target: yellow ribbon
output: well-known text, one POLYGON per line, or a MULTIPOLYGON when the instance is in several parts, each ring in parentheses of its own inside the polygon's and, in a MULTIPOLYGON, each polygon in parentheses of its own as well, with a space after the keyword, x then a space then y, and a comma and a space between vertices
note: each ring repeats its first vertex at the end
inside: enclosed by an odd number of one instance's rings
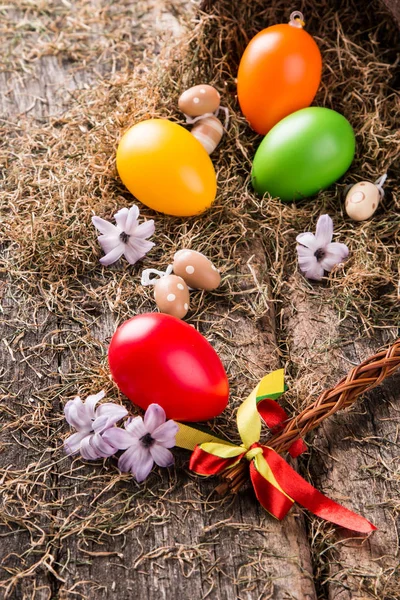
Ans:
POLYGON ((268 397, 274 399, 282 395, 285 391, 284 376, 284 369, 279 369, 264 376, 248 397, 240 406, 237 413, 237 420, 238 430, 244 446, 248 448, 254 443, 259 442, 261 433, 261 419, 257 409, 257 402, 268 397))

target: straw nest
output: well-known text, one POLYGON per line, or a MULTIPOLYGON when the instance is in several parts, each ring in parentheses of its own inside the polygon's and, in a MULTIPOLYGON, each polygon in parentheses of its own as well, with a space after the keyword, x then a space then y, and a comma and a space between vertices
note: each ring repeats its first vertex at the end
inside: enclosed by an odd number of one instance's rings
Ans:
MULTIPOLYGON (((212 210, 199 218, 180 220, 161 216, 143 207, 142 217, 155 217, 157 226, 156 249, 146 258, 146 265, 167 265, 178 248, 191 246, 207 254, 220 265, 226 277, 222 292, 210 301, 228 303, 250 315, 253 309, 245 302, 240 308, 230 293, 235 291, 235 259, 243 245, 256 236, 265 244, 274 298, 280 300, 285 292, 285 282, 296 269, 295 236, 302 231, 313 230, 318 216, 326 212, 333 217, 337 238, 350 246, 350 260, 325 283, 332 289, 330 300, 344 316, 352 314, 366 330, 395 323, 399 281, 398 264, 399 204, 397 168, 400 141, 397 127, 395 29, 380 15, 378 5, 371 5, 363 15, 350 3, 305 2, 302 8, 307 18, 307 29, 314 35, 322 51, 324 63, 322 83, 314 104, 335 109, 350 119, 357 137, 357 157, 344 179, 312 199, 288 205, 276 199, 256 197, 249 182, 250 164, 261 137, 251 132, 239 110, 235 93, 235 79, 239 59, 248 40, 267 23, 284 22, 288 19, 286 2, 247 2, 238 11, 231 2, 221 0, 199 21, 187 43, 164 54, 150 70, 122 70, 99 86, 79 93, 73 109, 35 129, 30 124, 16 132, 4 176, 3 243, 8 249, 5 266, 14 280, 33 296, 39 286, 50 307, 56 307, 58 316, 85 318, 85 305, 93 301, 100 310, 108 311, 116 290, 120 290, 117 305, 112 307, 119 321, 136 312, 154 308, 147 292, 142 292, 137 275, 143 266, 129 268, 124 262, 108 270, 98 267, 100 252, 90 218, 93 213, 109 219, 119 207, 132 204, 132 198, 120 182, 115 169, 115 149, 121 133, 133 124, 148 117, 164 117, 183 123, 177 107, 178 96, 186 87, 203 80, 216 86, 230 112, 229 131, 213 157, 219 183, 217 199, 212 210), (347 184, 366 179, 373 180, 388 171, 387 194, 374 218, 362 224, 353 223, 344 213, 342 193, 347 184)), ((195 304, 191 321, 200 320, 203 307, 212 312, 209 301, 195 304)))

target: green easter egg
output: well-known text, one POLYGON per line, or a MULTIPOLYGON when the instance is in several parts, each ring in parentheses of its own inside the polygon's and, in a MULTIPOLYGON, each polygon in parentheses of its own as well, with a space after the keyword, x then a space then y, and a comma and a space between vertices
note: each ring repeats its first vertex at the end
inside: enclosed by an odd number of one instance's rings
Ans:
POLYGON ((355 151, 355 137, 352 127, 345 117, 333 110, 319 107, 309 107, 295 112, 283 119, 272 128, 262 141, 254 157, 252 172, 252 183, 255 190, 261 195, 268 193, 273 197, 279 197, 284 201, 290 201, 310 196, 330 186, 346 172, 353 160, 355 151))

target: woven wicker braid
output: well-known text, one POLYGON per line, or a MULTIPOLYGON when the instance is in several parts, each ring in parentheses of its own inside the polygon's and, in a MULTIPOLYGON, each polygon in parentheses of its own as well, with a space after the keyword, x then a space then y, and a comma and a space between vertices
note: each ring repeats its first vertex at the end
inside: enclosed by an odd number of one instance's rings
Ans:
MULTIPOLYGON (((267 441, 267 445, 280 453, 285 452, 293 442, 300 438, 304 439, 307 433, 318 426, 322 421, 344 408, 351 406, 359 396, 380 384, 400 367, 400 338, 386 350, 380 352, 369 358, 350 370, 347 376, 332 388, 323 392, 316 401, 306 408, 298 415, 288 420, 284 428, 278 433, 274 435, 267 441)), ((226 483, 219 485, 217 490, 220 494, 229 491, 233 493, 238 491, 247 478, 247 461, 242 461, 239 465, 223 474, 222 477, 226 483)))

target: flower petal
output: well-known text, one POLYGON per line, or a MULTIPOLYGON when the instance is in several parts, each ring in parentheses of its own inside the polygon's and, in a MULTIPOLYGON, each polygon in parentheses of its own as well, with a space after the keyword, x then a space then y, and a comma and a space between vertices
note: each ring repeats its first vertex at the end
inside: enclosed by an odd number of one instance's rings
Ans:
POLYGON ((138 225, 134 231, 134 237, 137 238, 145 239, 153 235, 155 231, 155 227, 154 220, 148 220, 148 221, 141 223, 143 224, 138 225))
POLYGON ((142 482, 147 477, 151 470, 154 462, 149 449, 144 447, 141 443, 137 443, 137 446, 131 447, 122 454, 119 460, 118 466, 122 472, 130 471, 134 476, 138 482, 142 482))
POLYGON ((85 460, 95 460, 101 457, 91 443, 91 439, 93 438, 93 435, 87 435, 82 441, 80 447, 80 452, 82 456, 85 460))
POLYGON ((296 247, 299 259, 302 258, 306 258, 315 257, 315 252, 314 250, 304 246, 305 245, 298 244, 296 247))
POLYGON ((88 396, 85 401, 85 408, 88 412, 89 413, 91 418, 95 418, 95 407, 98 402, 105 397, 105 394, 104 389, 97 394, 88 396))
POLYGON ((128 212, 126 221, 125 226, 123 230, 129 235, 133 235, 134 233, 136 236, 136 230, 138 226, 139 208, 135 205, 133 205, 129 210, 128 212))
POLYGON ((307 232, 299 234, 296 238, 296 241, 303 246, 315 252, 318 248, 315 236, 312 233, 308 232, 307 232))
POLYGON ((89 443, 91 447, 96 454, 100 458, 105 458, 111 456, 119 449, 114 446, 110 444, 105 440, 103 438, 99 433, 95 433, 95 434, 91 436, 89 443))
POLYGON ((154 243, 146 240, 136 239, 131 237, 128 243, 125 248, 125 257, 133 264, 132 259, 136 262, 145 256, 155 245, 154 243), (133 256, 130 259, 128 255, 133 256))
POLYGON ((125 244, 121 241, 118 246, 117 246, 107 254, 103 257, 100 259, 100 263, 106 266, 108 266, 113 263, 117 261, 123 254, 125 249, 125 244))
POLYGON ((107 416, 109 420, 109 426, 113 425, 128 414, 128 411, 124 407, 110 402, 111 403, 105 403, 101 405, 96 409, 95 413, 95 417, 107 416))
POLYGON ((123 252, 125 257, 130 264, 133 265, 142 258, 143 258, 144 254, 140 251, 138 251, 131 246, 130 244, 126 244, 124 248, 124 252, 123 252))
POLYGON ((317 243, 317 248, 322 248, 331 242, 333 234, 333 222, 329 215, 326 214, 319 217, 316 227, 316 233, 315 235, 317 243))
POLYGON ((117 224, 118 228, 118 233, 119 235, 122 231, 126 231, 126 220, 128 217, 129 210, 126 208, 121 208, 116 214, 115 212, 114 218, 117 224))
POLYGON ((108 443, 116 448, 120 450, 124 450, 128 448, 137 444, 138 440, 136 436, 121 428, 113 427, 106 430, 102 435, 103 439, 108 443))
POLYGON ((320 264, 327 272, 331 271, 334 266, 344 261, 348 256, 349 252, 348 248, 345 244, 339 243, 329 243, 325 248, 325 255, 320 264))
POLYGON ((99 217, 95 216, 92 217, 92 222, 95 227, 103 234, 112 235, 119 235, 119 232, 115 226, 107 221, 99 217))
POLYGON ((131 236, 128 242, 128 246, 130 247, 137 252, 142 254, 143 257, 152 248, 156 245, 152 242, 139 238, 134 237, 136 236, 131 236))
POLYGON ((154 403, 149 405, 146 411, 144 418, 144 425, 147 431, 151 434, 161 425, 165 423, 166 417, 165 410, 159 405, 154 403))
POLYGON ((78 397, 73 400, 71 400, 65 405, 64 412, 67 423, 68 423, 78 431, 86 431, 86 433, 90 433, 92 430, 92 424, 91 413, 87 410, 79 397, 78 397))
POLYGON ((137 239, 137 240, 131 237, 125 247, 124 254, 130 264, 134 264, 143 257, 153 248, 155 244, 151 242, 145 240, 137 239))
POLYGON ((136 466, 135 457, 137 448, 139 443, 137 440, 134 445, 129 447, 126 451, 122 453, 118 461, 118 467, 121 472, 130 472, 134 473, 133 467, 136 466))
POLYGON ((73 434, 67 438, 64 442, 64 450, 68 455, 72 455, 78 453, 80 449, 81 442, 88 434, 87 432, 83 432, 79 431, 79 432, 73 434))
POLYGON ((167 449, 161 445, 154 443, 150 448, 150 452, 153 459, 156 464, 161 467, 168 467, 174 464, 174 457, 172 453, 167 449))
POLYGON ((121 244, 121 240, 119 236, 120 235, 102 235, 97 238, 105 254, 107 254, 113 250, 118 246, 121 244))
POLYGON ((95 433, 100 433, 104 430, 107 429, 107 425, 108 419, 107 415, 102 415, 104 416, 96 417, 92 422, 92 428, 95 433))
POLYGON ((180 427, 172 420, 168 420, 153 431, 152 436, 155 441, 160 444, 167 448, 170 448, 176 446, 176 435, 180 427))
POLYGON ((150 472, 153 466, 154 462, 153 458, 148 448, 144 448, 141 444, 137 449, 135 455, 136 465, 134 469, 134 476, 136 480, 140 483, 146 479, 150 472))
POLYGON ((310 269, 314 268, 316 263, 318 262, 312 250, 309 249, 302 246, 297 246, 298 257, 298 261, 300 270, 304 273, 310 269))
POLYGON ((86 409, 79 396, 78 396, 72 400, 68 401, 64 408, 64 414, 67 422, 72 426, 79 431, 91 431, 91 418, 86 409))
POLYGON ((304 276, 308 279, 312 280, 319 281, 323 278, 324 274, 324 270, 320 263, 316 260, 314 264, 309 268, 303 272, 304 276))
POLYGON ((125 429, 139 439, 149 433, 144 425, 142 417, 138 416, 138 417, 131 418, 125 421, 125 429))

